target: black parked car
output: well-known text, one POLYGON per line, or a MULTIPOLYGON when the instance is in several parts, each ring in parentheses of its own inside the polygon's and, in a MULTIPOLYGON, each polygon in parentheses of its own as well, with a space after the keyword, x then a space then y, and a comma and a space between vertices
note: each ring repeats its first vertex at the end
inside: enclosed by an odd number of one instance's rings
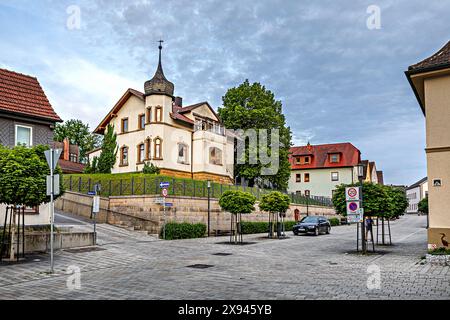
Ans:
POLYGON ((293 227, 293 231, 294 235, 298 235, 300 233, 312 233, 316 236, 323 232, 329 234, 331 230, 331 225, 325 217, 321 216, 309 216, 305 217, 293 227))

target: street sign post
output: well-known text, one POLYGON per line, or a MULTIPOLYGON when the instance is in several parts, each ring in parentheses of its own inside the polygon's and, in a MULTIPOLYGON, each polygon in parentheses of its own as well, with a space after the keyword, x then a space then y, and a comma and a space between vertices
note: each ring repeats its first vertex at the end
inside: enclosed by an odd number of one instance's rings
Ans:
POLYGON ((162 201, 163 209, 164 220, 163 229, 163 239, 165 240, 166 222, 166 205, 165 198, 166 198, 168 194, 168 190, 167 188, 170 184, 167 182, 161 182, 160 185, 161 189, 162 187, 162 192, 163 203, 162 201))
POLYGON ((96 241, 97 237, 96 232, 96 216, 97 214, 100 210, 100 196, 98 196, 97 194, 93 196, 93 202, 92 211, 94 222, 94 245, 97 245, 96 241))
MULTIPOLYGON (((62 149, 49 149, 44 152, 50 171, 49 185, 50 201, 49 207, 50 213, 50 222, 51 226, 50 243, 51 250, 50 261, 51 259, 50 273, 54 273, 54 202, 55 188, 54 171, 56 168, 62 149)), ((59 188, 59 182, 58 184, 58 190, 59 188)), ((58 192, 59 194, 59 189, 58 192)))

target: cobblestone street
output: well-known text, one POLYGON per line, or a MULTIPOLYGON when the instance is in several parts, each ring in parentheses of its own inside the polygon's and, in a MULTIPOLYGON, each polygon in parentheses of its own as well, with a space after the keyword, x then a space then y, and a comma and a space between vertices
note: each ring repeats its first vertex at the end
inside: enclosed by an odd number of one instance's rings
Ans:
POLYGON ((330 235, 312 236, 294 236, 289 232, 289 238, 282 240, 261 239, 262 235, 247 236, 245 240, 253 243, 241 246, 234 246, 218 243, 229 240, 227 237, 171 241, 156 241, 151 237, 141 235, 134 237, 132 232, 112 237, 113 232, 123 233, 122 229, 105 225, 99 225, 99 247, 95 250, 65 250, 56 253, 55 268, 57 274, 49 275, 49 255, 40 255, 19 264, 0 266, 0 299, 450 299, 450 267, 426 265, 421 259, 426 253, 426 216, 406 216, 392 223, 393 246, 379 247, 378 253, 364 256, 355 253, 356 226, 341 226, 333 228, 330 235), (81 289, 68 290, 66 269, 74 265, 81 269, 81 289), (368 271, 370 265, 377 265, 381 271, 381 284, 379 289, 367 289, 368 271), (210 268, 198 269, 187 267, 194 264, 208 264, 210 268), (231 253, 231 255, 214 255, 218 253, 231 253))

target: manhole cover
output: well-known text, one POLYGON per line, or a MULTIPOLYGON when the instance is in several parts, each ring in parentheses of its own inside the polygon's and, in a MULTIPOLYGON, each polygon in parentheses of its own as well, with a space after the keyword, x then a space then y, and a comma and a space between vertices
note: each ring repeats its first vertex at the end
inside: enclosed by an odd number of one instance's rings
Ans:
POLYGON ((224 242, 218 242, 215 244, 231 245, 248 245, 255 244, 258 242, 236 242, 238 243, 226 241, 224 242))
POLYGON ((219 253, 214 253, 211 255, 222 256, 227 256, 232 255, 232 253, 218 252, 219 253))
POLYGON ((83 253, 97 251, 101 251, 106 250, 106 249, 98 247, 88 247, 84 248, 79 248, 67 249, 63 250, 66 252, 73 253, 83 253))
POLYGON ((203 264, 195 264, 187 266, 187 267, 191 268, 204 269, 208 268, 213 267, 213 265, 203 264))

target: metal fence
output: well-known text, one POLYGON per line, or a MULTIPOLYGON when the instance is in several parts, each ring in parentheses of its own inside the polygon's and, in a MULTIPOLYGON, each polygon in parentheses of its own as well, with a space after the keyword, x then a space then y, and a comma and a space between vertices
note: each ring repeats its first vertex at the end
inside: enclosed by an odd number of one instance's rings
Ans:
MULTIPOLYGON (((170 186, 168 187, 169 195, 196 197, 208 197, 208 192, 207 181, 201 181, 189 179, 182 179, 157 175, 153 176, 124 176, 112 178, 109 174, 107 177, 92 177, 89 175, 63 175, 63 183, 65 190, 82 193, 94 192, 94 185, 101 185, 100 195, 105 196, 144 195, 154 195, 161 194, 160 182, 169 182, 170 186)), ((250 187, 238 185, 230 185, 210 182, 210 198, 220 198, 224 191, 233 190, 239 190, 253 194, 259 200, 261 196, 275 190, 255 187, 250 187)), ((328 207, 332 206, 331 198, 320 196, 306 196, 294 193, 283 192, 289 195, 292 203, 301 204, 315 205, 328 207)))

